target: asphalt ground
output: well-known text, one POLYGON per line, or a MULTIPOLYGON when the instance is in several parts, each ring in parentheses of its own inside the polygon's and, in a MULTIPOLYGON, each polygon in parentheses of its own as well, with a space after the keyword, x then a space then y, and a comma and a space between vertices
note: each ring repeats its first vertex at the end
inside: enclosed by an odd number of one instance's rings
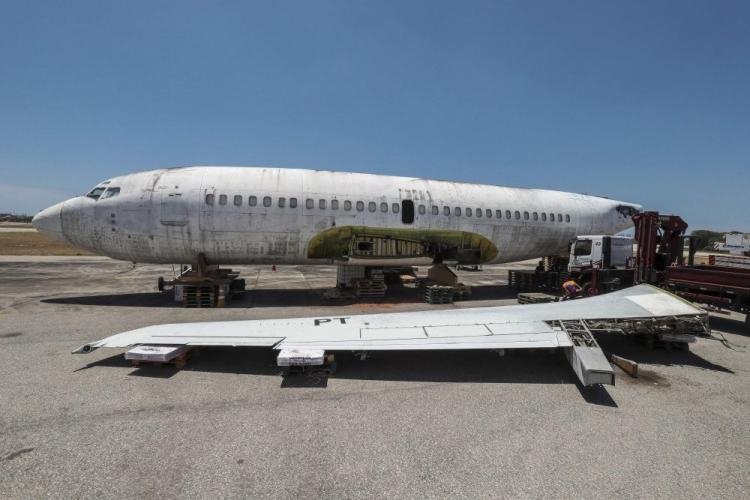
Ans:
MULTIPOLYGON (((155 290, 156 277, 173 273, 169 266, 137 266, 95 257, 10 257, 0 257, 0 498, 73 497, 331 497, 336 498, 407 497, 626 497, 745 498, 750 490, 750 363, 747 350, 702 338, 687 351, 648 350, 625 337, 599 337, 605 350, 640 362, 642 375, 634 380, 618 370, 616 387, 581 388, 562 353, 510 352, 502 358, 491 352, 377 353, 364 362, 347 353, 338 354, 338 373, 328 378, 281 378, 272 351, 261 349, 204 349, 183 369, 148 366, 135 369, 123 360, 122 351, 102 349, 88 355, 70 355, 81 344, 122 331, 156 323, 364 313, 513 304, 515 295, 504 286, 508 266, 486 267, 483 273, 461 272, 461 281, 474 285, 474 300, 445 306, 420 305, 413 290, 400 290, 388 301, 337 306, 323 305, 320 294, 335 283, 334 267, 241 267, 251 292, 225 309, 183 309, 155 290)), ((750 344, 740 315, 712 317, 712 327, 737 347, 750 344)))

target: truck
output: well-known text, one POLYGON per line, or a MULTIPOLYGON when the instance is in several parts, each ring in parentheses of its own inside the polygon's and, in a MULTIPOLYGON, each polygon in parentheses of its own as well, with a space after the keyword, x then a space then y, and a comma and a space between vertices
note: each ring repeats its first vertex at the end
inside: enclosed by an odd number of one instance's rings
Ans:
POLYGON ((728 263, 718 257, 714 258, 709 265, 697 265, 693 262, 699 241, 685 235, 688 225, 678 216, 660 214, 656 212, 641 212, 633 215, 635 238, 604 235, 584 235, 576 237, 571 243, 568 258, 548 257, 534 270, 509 270, 509 285, 521 292, 543 292, 559 294, 562 282, 573 278, 583 289, 583 296, 595 295, 642 283, 658 286, 686 299, 720 310, 735 311, 746 315, 745 325, 750 329, 750 270, 733 262, 728 263))
POLYGON ((574 279, 583 289, 582 295, 587 296, 610 291, 632 285, 634 281, 633 265, 634 261, 633 246, 633 238, 622 236, 598 235, 581 235, 572 240, 569 245, 569 252, 567 256, 549 256, 540 261, 535 270, 508 270, 508 282, 511 287, 521 292, 543 291, 549 293, 558 293, 564 281, 574 279))
POLYGON ((635 228, 635 238, 613 235, 581 235, 571 241, 568 255, 564 257, 546 257, 534 271, 509 270, 509 284, 521 292, 540 291, 558 293, 564 280, 573 279, 584 289, 582 295, 587 296, 605 293, 640 283, 657 283, 662 279, 668 266, 684 264, 684 243, 689 242, 690 263, 695 253, 695 244, 684 236, 688 225, 678 216, 661 214, 654 212, 640 212, 632 215, 635 228))
POLYGON ((750 332, 750 269, 705 265, 693 265, 691 266, 676 266, 668 268, 665 276, 659 285, 677 295, 691 301, 709 306, 718 311, 729 310, 745 314, 745 327, 750 332))
POLYGON ((633 281, 633 273, 632 269, 634 260, 633 249, 634 238, 620 236, 598 235, 584 235, 578 237, 571 243, 567 266, 567 277, 573 279, 582 286, 584 295, 593 295, 603 291, 610 291, 632 285, 633 281))

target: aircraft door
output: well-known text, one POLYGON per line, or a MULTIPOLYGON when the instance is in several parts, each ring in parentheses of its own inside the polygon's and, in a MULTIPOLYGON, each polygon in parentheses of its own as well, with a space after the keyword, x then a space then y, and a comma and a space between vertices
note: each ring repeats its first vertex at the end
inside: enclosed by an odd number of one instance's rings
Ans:
POLYGON ((188 224, 189 220, 188 205, 188 201, 182 193, 175 190, 161 192, 160 215, 160 223, 165 226, 184 226, 188 224))
POLYGON ((218 199, 216 192, 216 188, 211 187, 201 189, 201 194, 199 202, 199 226, 201 230, 212 230, 213 228, 214 210, 218 199))

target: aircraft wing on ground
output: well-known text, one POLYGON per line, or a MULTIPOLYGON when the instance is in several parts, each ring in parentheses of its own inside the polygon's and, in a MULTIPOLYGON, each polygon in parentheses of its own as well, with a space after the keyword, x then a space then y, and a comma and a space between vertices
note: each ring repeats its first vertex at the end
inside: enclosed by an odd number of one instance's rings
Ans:
POLYGON ((614 382, 611 368, 592 335, 592 331, 603 330, 652 329, 651 333, 694 333, 705 330, 707 313, 674 295, 649 285, 641 285, 609 294, 579 300, 554 303, 361 315, 155 325, 121 333, 80 347, 74 353, 85 353, 101 347, 123 348, 138 345, 235 346, 272 347, 279 350, 300 349, 314 349, 329 351, 490 349, 495 350, 527 348, 563 348, 583 384, 614 382))

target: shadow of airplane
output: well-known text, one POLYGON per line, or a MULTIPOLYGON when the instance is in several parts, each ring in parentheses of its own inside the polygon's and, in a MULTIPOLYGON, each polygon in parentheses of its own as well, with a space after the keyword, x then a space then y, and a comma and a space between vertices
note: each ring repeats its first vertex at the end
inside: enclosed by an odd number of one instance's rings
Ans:
MULTIPOLYGON (((327 288, 315 289, 256 289, 248 290, 240 297, 233 298, 226 306, 227 308, 324 306, 339 304, 324 301, 323 295, 327 288)), ((173 301, 171 293, 155 292, 94 295, 42 299, 41 302, 51 304, 101 306, 132 307, 181 308, 180 304, 173 301)), ((344 305, 355 304, 384 304, 423 303, 419 291, 409 287, 391 287, 385 298, 366 298, 346 300, 340 303, 344 305)), ((472 287, 472 296, 468 302, 486 300, 502 300, 515 298, 517 292, 503 285, 483 285, 472 287)))

